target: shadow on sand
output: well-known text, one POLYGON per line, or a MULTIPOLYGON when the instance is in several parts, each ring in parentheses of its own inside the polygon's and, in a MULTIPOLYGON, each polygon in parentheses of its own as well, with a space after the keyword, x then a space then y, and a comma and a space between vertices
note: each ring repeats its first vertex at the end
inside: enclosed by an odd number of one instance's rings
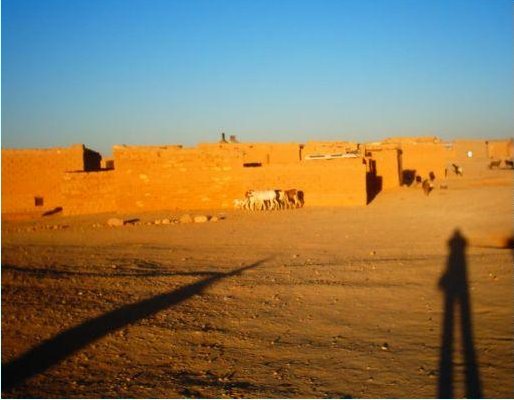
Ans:
POLYGON ((33 348, 18 358, 2 365, 2 391, 8 391, 21 384, 28 379, 44 371, 93 342, 116 330, 150 316, 169 307, 176 305, 195 295, 201 294, 207 288, 220 280, 238 275, 261 264, 267 260, 261 260, 250 265, 236 269, 227 273, 216 273, 209 277, 170 292, 158 295, 142 301, 124 306, 95 318, 88 320, 81 324, 65 331, 33 348))
POLYGON ((376 161, 371 159, 368 162, 368 171, 366 174, 366 185, 367 203, 365 204, 370 204, 375 198, 382 190, 382 180, 383 180, 382 176, 377 175, 376 161))
POLYGON ((446 270, 440 279, 439 286, 444 293, 444 313, 439 371, 438 398, 454 398, 453 386, 454 374, 453 368, 454 340, 454 331, 456 327, 456 308, 460 313, 460 326, 465 373, 465 398, 483 398, 480 380, 477 359, 475 352, 473 340, 472 313, 468 287, 466 257, 465 253, 467 242, 459 230, 456 230, 448 242, 450 250, 446 270))

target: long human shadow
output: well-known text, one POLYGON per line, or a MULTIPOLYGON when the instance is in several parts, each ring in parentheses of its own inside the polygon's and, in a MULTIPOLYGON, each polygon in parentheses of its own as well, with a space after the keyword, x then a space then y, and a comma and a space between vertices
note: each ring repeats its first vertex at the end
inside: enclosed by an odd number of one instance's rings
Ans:
POLYGON ((28 379, 46 370, 91 343, 129 324, 133 323, 186 300, 194 295, 200 294, 207 288, 219 280, 238 275, 261 264, 268 259, 264 259, 249 265, 236 269, 227 273, 217 273, 210 277, 172 291, 152 297, 136 303, 125 305, 117 309, 86 321, 79 325, 67 330, 44 342, 23 354, 18 358, 2 365, 2 391, 8 391, 19 385, 28 379))
POLYGON ((455 313, 457 307, 460 312, 460 326, 462 341, 462 349, 465 366, 465 398, 482 398, 482 391, 476 354, 474 349, 471 306, 468 287, 466 257, 465 252, 467 245, 466 239, 457 228, 448 242, 450 251, 446 270, 440 278, 439 287, 444 293, 444 315, 440 354, 438 393, 438 398, 454 398, 453 382, 454 376, 453 364, 454 342, 454 330, 457 329, 455 313))

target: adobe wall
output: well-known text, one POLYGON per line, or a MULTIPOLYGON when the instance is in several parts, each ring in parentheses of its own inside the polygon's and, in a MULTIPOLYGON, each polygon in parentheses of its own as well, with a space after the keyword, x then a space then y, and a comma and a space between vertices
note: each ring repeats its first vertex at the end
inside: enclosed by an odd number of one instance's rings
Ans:
POLYGON ((117 210, 116 203, 116 196, 117 192, 115 170, 109 170, 107 171, 83 172, 69 172, 63 174, 63 179, 61 183, 61 188, 63 199, 63 214, 68 215, 91 214, 107 212, 113 212, 117 210))
POLYGON ((289 145, 275 146, 263 144, 246 145, 234 144, 217 144, 215 145, 201 145, 196 148, 146 147, 137 147, 115 146, 114 153, 118 194, 116 201, 118 210, 123 211, 170 209, 208 209, 231 208, 233 199, 242 198, 248 189, 298 188, 304 190, 307 204, 312 205, 335 205, 366 204, 365 177, 365 168, 361 159, 299 162, 299 145, 289 145), (255 167, 244 167, 244 163, 263 163, 255 167), (285 162, 292 158, 295 162, 285 162))
MULTIPOLYGON (((401 181, 401 170, 415 170, 416 174, 427 177, 430 171, 443 178, 448 161, 472 149, 475 155, 483 155, 483 141, 456 141, 451 148, 436 138, 402 138, 401 143, 387 142, 359 146, 349 142, 309 142, 304 146, 293 143, 205 143, 193 148, 185 148, 179 145, 153 146, 114 146, 113 161, 117 169, 98 172, 69 173, 100 167, 100 155, 80 145, 70 147, 41 150, 3 150, 2 170, 3 186, 2 212, 42 211, 60 206, 67 215, 118 211, 124 212, 158 210, 203 209, 232 208, 234 199, 243 197, 246 190, 285 189, 294 188, 304 190, 307 206, 365 205, 379 190, 397 187, 401 181), (367 165, 361 157, 326 160, 302 160, 302 154, 325 154, 346 153, 352 151, 366 154, 367 165), (34 197, 43 197, 44 207, 36 207, 34 197)), ((493 141, 489 148, 498 153, 512 150, 512 141, 493 141)))
POLYGON ((371 153, 371 158, 376 161, 377 176, 383 175, 382 188, 391 188, 397 186, 397 175, 399 184, 402 184, 403 174, 410 171, 415 171, 415 175, 419 175, 424 178, 428 177, 430 172, 434 172, 437 178, 441 178, 445 176, 445 169, 448 163, 454 156, 454 152, 453 148, 436 136, 429 136, 425 137, 395 137, 387 138, 381 142, 368 143, 360 146, 367 153, 371 153), (396 163, 393 155, 395 151, 399 151, 396 163))
POLYGON ((416 171, 416 175, 419 175, 423 178, 427 178, 432 171, 438 179, 445 176, 445 169, 449 159, 453 155, 452 151, 448 149, 441 143, 420 142, 416 143, 407 143, 405 142, 401 144, 401 169, 404 171, 409 170, 416 171))
POLYGON ((34 149, 2 149, 2 213, 35 211, 39 210, 43 211, 63 205, 63 198, 61 192, 61 181, 65 171, 83 170, 84 166, 84 153, 85 147, 81 145, 74 145, 66 148, 34 149), (43 205, 35 206, 35 197, 43 197, 43 205))
POLYGON ((300 161, 300 146, 295 143, 228 143, 224 144, 220 143, 215 144, 209 143, 200 143, 196 149, 201 152, 208 152, 222 156, 239 160, 243 163, 259 163, 263 165, 277 164, 296 163, 300 161))
POLYGON ((230 171, 237 165, 243 165, 242 155, 225 150, 225 144, 221 147, 202 149, 196 148, 188 149, 167 146, 153 147, 138 147, 114 146, 115 169, 118 188, 118 195, 116 199, 118 210, 123 211, 169 209, 200 209, 220 207, 219 201, 213 201, 213 198, 223 201, 223 195, 227 190, 227 183, 231 178, 230 171))
POLYGON ((370 158, 375 161, 375 170, 376 176, 381 177, 382 189, 388 189, 400 186, 401 182, 399 159, 400 155, 399 149, 393 148, 366 148, 366 154, 370 158))
POLYGON ((508 159, 510 160, 514 158, 514 148, 512 139, 507 139, 503 140, 491 140, 487 142, 487 156, 492 159, 499 159, 503 160, 508 159))
POLYGON ((477 160, 482 160, 487 158, 487 142, 484 140, 454 140, 452 144, 453 146, 453 159, 457 162, 461 162, 470 161, 470 159, 477 160), (472 152, 472 158, 468 157, 468 152, 472 152))
POLYGON ((366 187, 366 166, 360 156, 355 158, 326 160, 309 160, 295 165, 271 166, 267 169, 250 171, 246 177, 246 185, 251 188, 261 189, 272 188, 278 188, 283 189, 296 188, 304 191, 306 206, 345 206, 366 205, 367 200, 366 187))

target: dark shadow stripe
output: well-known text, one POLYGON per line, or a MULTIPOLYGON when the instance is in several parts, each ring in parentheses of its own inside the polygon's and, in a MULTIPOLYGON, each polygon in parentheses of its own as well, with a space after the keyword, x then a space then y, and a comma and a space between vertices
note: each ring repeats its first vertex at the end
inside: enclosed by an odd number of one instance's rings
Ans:
POLYGON ((67 330, 33 348, 15 360, 2 365, 2 391, 8 391, 34 376, 46 370, 91 343, 100 339, 108 334, 172 306, 180 303, 197 294, 201 294, 205 289, 220 280, 240 274, 245 271, 256 267, 267 260, 262 260, 253 264, 225 273, 220 273, 195 283, 170 292, 155 296, 136 303, 127 305, 87 321, 77 326, 67 330))

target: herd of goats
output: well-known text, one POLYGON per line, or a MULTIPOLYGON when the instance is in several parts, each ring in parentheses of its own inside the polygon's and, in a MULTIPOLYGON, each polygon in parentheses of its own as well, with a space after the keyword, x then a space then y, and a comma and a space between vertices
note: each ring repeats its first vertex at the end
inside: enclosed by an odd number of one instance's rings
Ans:
MULTIPOLYGON (((416 184, 421 184, 422 189, 427 197, 434 188, 434 184, 435 176, 433 172, 430 172, 428 179, 423 179, 419 176, 415 176, 415 180, 416 184)), ((455 163, 451 163, 446 167, 445 172, 445 177, 447 177, 450 170, 457 176, 463 176, 463 168, 455 163)), ((488 166, 489 169, 500 169, 502 162, 502 160, 491 160, 488 166)), ((514 160, 503 160, 504 167, 504 168, 509 169, 514 169, 514 160)))
MULTIPOLYGON (((502 160, 492 160, 489 164, 489 169, 497 169, 501 167, 502 161, 502 160)), ((512 160, 503 160, 504 163, 504 167, 508 169, 514 169, 514 161, 512 160)))
MULTIPOLYGON (((295 208, 300 208, 304 206, 304 193, 302 190, 292 189, 285 190, 275 189, 273 190, 248 190, 245 194, 244 199, 235 199, 233 202, 234 208, 238 209, 255 211, 288 209, 295 208)), ((419 176, 415 176, 415 183, 420 184, 426 196, 434 189, 435 174, 431 171, 427 179, 423 179, 419 176)), ((451 163, 445 170, 445 177, 450 169, 456 176, 463 176, 463 168, 457 164, 451 163)), ((501 161, 492 160, 488 166, 489 169, 500 168, 501 161)), ((511 160, 504 160, 505 168, 514 168, 514 162, 511 160)))
POLYGON ((274 190, 248 190, 245 194, 245 199, 234 199, 234 208, 239 209, 256 211, 267 210, 276 210, 294 208, 301 208, 304 204, 304 191, 295 189, 283 190, 278 189, 274 190))

